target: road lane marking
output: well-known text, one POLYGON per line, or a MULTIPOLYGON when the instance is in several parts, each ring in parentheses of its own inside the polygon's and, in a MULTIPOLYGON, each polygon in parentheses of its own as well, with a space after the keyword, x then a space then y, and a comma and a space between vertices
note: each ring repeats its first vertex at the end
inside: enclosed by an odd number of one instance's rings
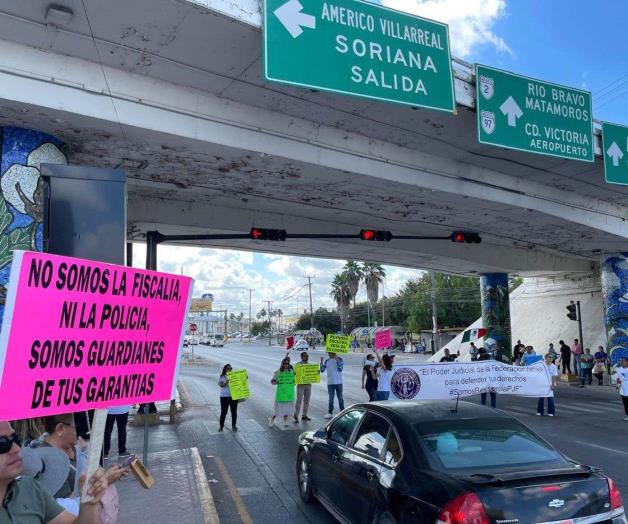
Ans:
POLYGON ((222 460, 216 456, 214 458, 224 482, 236 507, 238 513, 243 524, 253 524, 253 520, 248 512, 244 503, 237 489, 222 460))
POLYGON ((628 456, 628 452, 618 450, 608 447, 581 441, 576 440, 573 442, 575 442, 582 445, 589 446, 603 450, 619 454, 628 456))

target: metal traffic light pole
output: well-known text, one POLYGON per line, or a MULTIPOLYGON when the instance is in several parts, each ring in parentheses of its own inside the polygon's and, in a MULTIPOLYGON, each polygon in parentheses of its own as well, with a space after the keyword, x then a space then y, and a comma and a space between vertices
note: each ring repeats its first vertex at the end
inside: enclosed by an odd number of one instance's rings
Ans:
POLYGON ((584 347, 583 334, 582 327, 581 310, 580 301, 576 301, 577 313, 577 317, 579 333, 579 339, 581 347, 583 348, 583 353, 584 351, 584 347))

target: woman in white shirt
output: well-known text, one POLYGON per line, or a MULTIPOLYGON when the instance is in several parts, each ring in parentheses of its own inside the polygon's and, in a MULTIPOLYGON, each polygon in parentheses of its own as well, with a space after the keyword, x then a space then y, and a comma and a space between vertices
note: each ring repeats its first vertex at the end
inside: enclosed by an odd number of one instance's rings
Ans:
POLYGON ((555 415, 554 390, 558 380, 558 370, 556 366, 553 362, 552 354, 549 353, 544 356, 544 363, 548 370, 551 382, 550 387, 551 387, 549 395, 545 397, 541 397, 538 399, 537 412, 537 416, 544 416, 544 399, 547 398, 548 412, 548 416, 552 417, 555 415))
POLYGON ((616 381, 617 387, 620 391, 620 393, 623 403, 625 414, 624 420, 628 422, 628 357, 620 357, 620 362, 617 368, 616 381))
POLYGON ((391 387, 391 381, 393 373, 393 361, 390 355, 386 354, 382 357, 376 352, 375 354, 379 362, 380 367, 377 370, 377 376, 378 382, 377 391, 375 395, 375 401, 389 400, 389 398, 391 387))
POLYGON ((233 432, 237 432, 237 413, 238 401, 232 399, 230 389, 228 377, 227 373, 233 370, 231 364, 226 364, 223 369, 219 378, 218 384, 220 388, 220 405, 221 409, 219 425, 219 432, 223 431, 226 417, 229 410, 231 411, 232 429, 233 432))

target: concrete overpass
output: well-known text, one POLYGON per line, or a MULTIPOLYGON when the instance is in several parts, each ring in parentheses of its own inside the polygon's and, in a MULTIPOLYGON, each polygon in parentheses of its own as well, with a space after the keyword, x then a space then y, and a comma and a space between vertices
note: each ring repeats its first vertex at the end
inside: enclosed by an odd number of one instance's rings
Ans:
POLYGON ((122 167, 129 175, 129 235, 138 240, 150 228, 166 233, 245 232, 252 226, 282 227, 294 232, 354 232, 365 226, 387 229, 399 234, 442 235, 459 228, 481 232, 484 242, 479 247, 435 241, 396 241, 388 245, 351 242, 291 241, 284 244, 223 241, 212 245, 339 258, 352 257, 467 274, 498 271, 528 275, 592 271, 601 254, 623 249, 628 231, 628 188, 605 184, 600 158, 593 165, 482 146, 476 141, 473 80, 468 65, 455 62, 458 115, 454 115, 269 84, 262 81, 259 2, 147 0, 98 2, 94 0, 62 2, 69 10, 69 21, 58 21, 46 1, 32 0, 25 2, 0 2, 0 27, 2 31, 0 124, 39 129, 68 143, 70 163, 122 167))
MULTIPOLYGON (((293 240, 283 243, 240 241, 211 241, 214 246, 336 258, 354 258, 463 274, 513 274, 542 277, 577 275, 598 277, 598 262, 608 254, 627 250, 628 187, 604 183, 599 131, 595 137, 596 160, 593 164, 534 155, 479 144, 476 135, 474 80, 470 65, 454 60, 456 115, 266 83, 262 78, 262 61, 260 0, 108 0, 60 0, 55 7, 43 0, 10 1, 0 0, 0 126, 18 126, 48 133, 67 145, 69 163, 123 168, 128 174, 128 237, 140 241, 150 229, 166 234, 246 232, 252 226, 281 228, 300 233, 354 233, 365 227, 391 230, 394 234, 445 235, 456 229, 475 230, 485 239, 481 245, 461 245, 440 241, 394 241, 389 244, 353 241, 293 240)), ((7 176, 3 163, 4 195, 8 203, 24 208, 33 195, 20 186, 20 176, 7 176)), ((608 268, 610 287, 622 297, 620 263, 608 268)), ((504 289, 504 279, 483 282, 483 289, 504 289)), ((37 169, 38 154, 23 169, 37 169)), ((628 330, 627 311, 620 326, 628 330)), ((34 190, 32 179, 23 186, 34 190)))

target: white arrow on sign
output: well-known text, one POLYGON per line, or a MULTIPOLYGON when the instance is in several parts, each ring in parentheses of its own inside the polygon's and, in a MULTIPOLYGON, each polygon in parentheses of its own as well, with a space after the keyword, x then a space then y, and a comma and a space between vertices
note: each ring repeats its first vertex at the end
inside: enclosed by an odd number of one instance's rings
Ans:
POLYGON ((316 28, 316 17, 302 12, 303 7, 299 0, 290 0, 275 10, 274 13, 294 39, 303 34, 303 27, 314 29, 316 28))
POLYGON ((500 106, 500 110, 502 114, 507 115, 508 121, 508 125, 512 127, 516 127, 517 122, 517 118, 522 117, 523 113, 521 109, 511 95, 509 96, 504 103, 500 106))
POLYGON ((612 158, 613 166, 617 167, 619 166, 619 162, 623 157, 624 155, 621 149, 616 142, 613 141, 607 151, 607 155, 612 158))

